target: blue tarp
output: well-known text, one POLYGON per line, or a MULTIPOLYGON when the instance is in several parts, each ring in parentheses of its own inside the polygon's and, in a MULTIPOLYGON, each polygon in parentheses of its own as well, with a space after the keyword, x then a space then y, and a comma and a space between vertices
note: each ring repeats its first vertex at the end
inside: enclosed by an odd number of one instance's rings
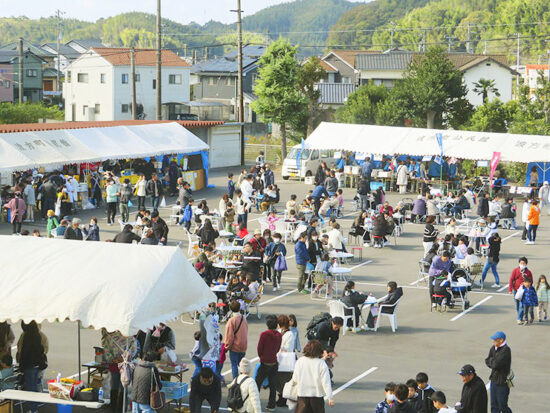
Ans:
POLYGON ((545 181, 550 181, 550 162, 532 162, 528 164, 525 181, 525 186, 529 186, 531 177, 530 176, 532 167, 537 167, 538 177, 538 184, 541 185, 545 181))

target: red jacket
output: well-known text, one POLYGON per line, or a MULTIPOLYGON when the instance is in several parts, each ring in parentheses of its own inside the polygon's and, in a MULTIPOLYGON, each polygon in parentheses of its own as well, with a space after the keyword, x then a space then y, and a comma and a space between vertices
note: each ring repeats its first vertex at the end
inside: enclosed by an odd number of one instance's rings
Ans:
POLYGON ((257 347, 257 351, 261 362, 271 364, 277 363, 277 354, 280 349, 282 339, 282 335, 278 331, 274 330, 267 330, 261 333, 257 347))
POLYGON ((524 276, 528 277, 533 283, 533 277, 531 272, 527 267, 522 273, 519 267, 517 267, 512 271, 509 283, 509 292, 512 293, 513 291, 517 291, 522 284, 523 282, 523 278, 524 276))

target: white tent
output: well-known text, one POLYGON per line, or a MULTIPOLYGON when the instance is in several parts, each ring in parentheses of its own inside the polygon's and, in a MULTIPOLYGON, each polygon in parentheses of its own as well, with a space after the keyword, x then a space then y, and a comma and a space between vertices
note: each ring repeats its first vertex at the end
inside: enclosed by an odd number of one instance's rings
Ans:
POLYGON ((66 164, 104 161, 110 159, 140 158, 150 156, 179 153, 189 153, 208 150, 209 146, 188 130, 176 123, 162 123, 142 125, 38 131, 0 134, 0 171, 6 172, 41 167, 60 167, 66 164))
POLYGON ((398 154, 414 156, 439 155, 441 151, 436 138, 436 134, 441 133, 443 138, 443 156, 477 160, 490 160, 495 152, 501 152, 501 161, 525 162, 544 162, 550 161, 550 137, 537 135, 527 135, 450 130, 442 130, 414 128, 330 123, 322 122, 305 142, 305 148, 314 149, 342 150, 379 155, 391 155, 398 154))
POLYGON ((125 336, 129 336, 163 322, 175 319, 184 313, 200 309, 217 299, 178 247, 168 247, 96 242, 87 242, 26 237, 0 236, 0 249, 4 257, 0 282, 0 321, 47 321, 63 320, 80 321, 83 326, 103 327, 110 331, 119 331, 125 336))

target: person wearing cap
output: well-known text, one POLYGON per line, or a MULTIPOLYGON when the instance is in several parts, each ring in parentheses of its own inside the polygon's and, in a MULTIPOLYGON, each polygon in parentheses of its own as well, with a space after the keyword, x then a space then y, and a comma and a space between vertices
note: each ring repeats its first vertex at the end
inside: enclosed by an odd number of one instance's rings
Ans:
POLYGON ((64 239, 75 240, 83 240, 83 235, 81 229, 80 230, 81 219, 77 218, 73 218, 71 226, 68 226, 63 236, 64 239))
POLYGON ((491 368, 490 381, 491 412, 500 413, 511 413, 511 410, 508 406, 508 400, 510 389, 507 383, 507 378, 511 370, 511 350, 506 341, 506 335, 503 331, 498 331, 490 337, 493 343, 489 351, 489 355, 485 360, 487 367, 491 368))
POLYGON ((542 186, 539 190, 539 196, 541 212, 545 209, 545 206, 547 208, 549 216, 550 214, 550 189, 549 182, 545 180, 542 186))
POLYGON ((462 378, 464 384, 462 389, 461 400, 457 406, 461 406, 457 410, 461 413, 487 413, 488 398, 487 391, 484 381, 476 374, 475 369, 472 365, 467 364, 463 366, 458 373, 462 378))
POLYGON ((428 398, 432 400, 433 406, 437 411, 439 413, 455 413, 457 412, 454 408, 446 406, 446 398, 445 394, 441 391, 436 391, 428 398))
POLYGON ((240 386, 241 395, 244 402, 243 406, 239 409, 235 410, 235 412, 242 413, 262 413, 261 404, 259 391, 255 381, 250 375, 252 371, 251 365, 249 360, 243 357, 238 366, 238 375, 229 386, 230 388, 236 385, 240 386))
POLYGON ((8 203, 4 204, 4 208, 10 209, 10 221, 13 227, 11 232, 14 234, 21 234, 21 227, 23 219, 24 214, 26 210, 26 205, 24 201, 21 196, 21 192, 15 192, 15 196, 8 203))

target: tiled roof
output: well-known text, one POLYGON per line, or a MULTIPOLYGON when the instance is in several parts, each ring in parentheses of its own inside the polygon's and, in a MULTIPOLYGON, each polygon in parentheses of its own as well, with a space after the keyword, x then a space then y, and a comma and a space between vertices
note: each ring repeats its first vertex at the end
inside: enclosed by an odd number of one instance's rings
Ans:
POLYGON ((48 67, 43 69, 43 77, 56 77, 57 75, 57 69, 48 67))
POLYGON ((385 70, 402 71, 406 70, 412 59, 412 55, 410 53, 392 52, 393 53, 381 54, 357 54, 355 60, 355 68, 361 70, 385 70))
MULTIPOLYGON (((23 39, 23 49, 24 51, 28 50, 34 54, 42 58, 51 58, 55 56, 53 54, 23 39)), ((19 44, 17 41, 1 46, 0 50, 13 51, 18 51, 19 44)))
MULTIPOLYGON (((80 56, 80 53, 75 50, 72 48, 66 45, 61 43, 59 46, 59 54, 68 58, 76 58, 80 56)), ((45 43, 41 45, 42 49, 47 51, 50 53, 48 50, 44 49, 46 47, 56 51, 55 54, 57 54, 57 44, 55 43, 45 43)))
MULTIPOLYGON (((222 57, 223 58, 214 59, 201 62, 193 65, 191 72, 194 73, 204 73, 208 72, 213 73, 238 73, 238 60, 229 59, 222 57)), ((252 67, 258 60, 258 58, 252 58, 244 56, 243 59, 243 68, 245 72, 252 67)))
POLYGON ((331 72, 337 72, 338 70, 329 63, 323 60, 320 60, 320 65, 326 70, 324 71, 331 72))
MULTIPOLYGON (((97 48, 95 47, 91 49, 114 66, 129 66, 131 59, 131 49, 127 48, 97 48)), ((136 66, 155 66, 157 61, 156 50, 150 49, 135 49, 135 62, 136 66)), ((162 66, 173 67, 189 67, 190 65, 170 50, 161 50, 162 66)))
POLYGON ((380 51, 358 50, 333 49, 328 53, 333 53, 339 57, 351 66, 355 68, 356 55, 361 54, 370 54, 372 53, 377 54, 381 53, 380 51))
POLYGON ((347 83, 318 83, 317 86, 320 92, 320 96, 319 103, 324 104, 344 104, 351 93, 355 92, 357 88, 355 84, 347 83))
MULTIPOLYGON (((262 56, 265 52, 267 48, 263 45, 248 45, 243 47, 243 56, 254 58, 258 58, 262 56)), ((238 50, 235 49, 223 56, 229 59, 236 59, 238 56, 238 50)))
POLYGON ((209 127, 223 125, 224 121, 194 121, 144 120, 123 120, 119 121, 100 121, 78 122, 39 123, 15 124, 4 124, 0 125, 0 133, 8 133, 21 132, 38 131, 53 130, 72 129, 95 128, 121 126, 128 126, 175 122, 186 128, 194 128, 209 127))
POLYGON ((103 48, 106 47, 101 41, 100 39, 74 39, 67 43, 68 44, 72 42, 76 43, 82 47, 87 49, 97 47, 103 48))

